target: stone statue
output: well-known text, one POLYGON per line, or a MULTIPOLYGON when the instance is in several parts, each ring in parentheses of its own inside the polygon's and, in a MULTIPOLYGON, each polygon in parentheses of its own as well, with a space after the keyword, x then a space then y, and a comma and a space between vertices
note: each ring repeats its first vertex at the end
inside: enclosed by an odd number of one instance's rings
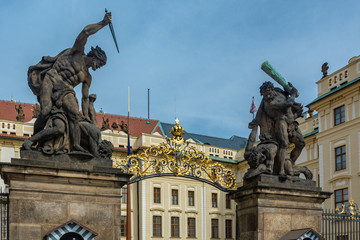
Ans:
POLYGON ((113 130, 117 130, 119 127, 119 125, 115 122, 113 122, 111 126, 113 130))
POLYGON ((302 150, 305 145, 303 136, 298 127, 298 123, 296 120, 302 113, 303 108, 301 104, 295 102, 295 98, 298 94, 297 90, 289 83, 290 92, 279 88, 275 88, 271 82, 264 82, 260 88, 260 93, 263 97, 261 104, 255 118, 249 124, 249 128, 252 129, 244 155, 250 166, 249 170, 244 177, 246 179, 262 174, 280 175, 280 179, 286 179, 290 177, 301 173, 305 174, 306 178, 311 179, 313 174, 304 167, 298 167, 294 165, 302 150), (256 146, 254 146, 255 139, 257 132, 259 126, 260 128, 260 143, 256 146), (295 145, 290 153, 288 150, 291 143, 295 145))
POLYGON ((328 77, 328 71, 329 67, 327 62, 325 62, 322 66, 321 71, 323 74, 322 78, 326 77, 327 75, 328 77))
POLYGON ((38 118, 40 114, 40 106, 37 104, 33 105, 32 106, 33 109, 32 110, 33 115, 32 118, 38 118))
POLYGON ((19 121, 23 122, 25 118, 25 115, 21 104, 18 105, 20 106, 15 105, 15 108, 17 112, 17 115, 16 120, 19 121))
POLYGON ((121 125, 119 125, 121 130, 122 131, 126 133, 126 134, 130 134, 129 133, 128 125, 125 123, 124 122, 124 121, 121 121, 121 125))
POLYGON ((103 116, 103 120, 101 130, 102 131, 110 129, 110 127, 109 118, 106 118, 105 120, 105 116, 103 116))
POLYGON ((96 116, 93 104, 96 99, 96 94, 89 95, 89 89, 91 84, 92 78, 88 69, 91 68, 95 70, 105 65, 107 58, 105 52, 99 47, 91 47, 91 51, 86 55, 84 52, 85 45, 89 36, 94 34, 107 25, 111 20, 111 13, 106 13, 103 20, 97 23, 88 25, 78 35, 72 48, 66 49, 54 57, 45 56, 37 65, 30 66, 28 72, 28 84, 40 103, 40 113, 34 125, 34 135, 23 143, 23 149, 30 150, 34 146, 45 153, 51 154, 56 153, 77 152, 89 153, 98 158, 99 147, 101 140, 100 130, 96 124, 96 116), (73 88, 82 83, 82 96, 81 100, 82 114, 79 109, 78 102, 73 88))

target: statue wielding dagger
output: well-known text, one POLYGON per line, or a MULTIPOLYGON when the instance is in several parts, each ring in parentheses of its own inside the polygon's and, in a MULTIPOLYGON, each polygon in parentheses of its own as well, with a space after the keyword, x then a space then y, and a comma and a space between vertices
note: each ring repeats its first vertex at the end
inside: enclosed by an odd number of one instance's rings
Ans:
MULTIPOLYGON (((109 25, 109 27, 113 38, 114 40, 115 45, 118 52, 119 54, 119 50, 115 34, 112 22, 110 20, 109 25)), ((106 8, 105 9, 105 13, 106 13, 108 12, 106 8)))

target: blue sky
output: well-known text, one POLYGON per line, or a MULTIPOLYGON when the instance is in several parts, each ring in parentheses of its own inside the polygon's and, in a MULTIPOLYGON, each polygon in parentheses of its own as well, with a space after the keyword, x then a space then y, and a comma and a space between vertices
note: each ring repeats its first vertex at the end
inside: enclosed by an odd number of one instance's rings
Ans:
MULTIPOLYGON (((313 100, 317 93, 315 82, 321 78, 321 64, 327 60, 330 73, 346 65, 349 58, 360 54, 360 1, 302 0, 259 0, 255 1, 229 0, 162 0, 70 1, 36 0, 30 1, 0 0, 0 45, 2 56, 0 60, 0 100, 10 100, 12 93, 15 101, 33 103, 36 99, 27 85, 27 68, 39 62, 42 56, 54 56, 64 49, 71 47, 78 33, 88 24, 100 21, 103 17, 105 8, 112 12, 114 26, 121 54, 117 53, 108 26, 90 37, 86 46, 86 52, 93 46, 99 45, 107 52, 108 64, 92 74, 93 80, 90 92, 97 94, 96 109, 112 114, 127 115, 127 87, 131 92, 131 116, 147 118, 147 89, 150 88, 150 118, 172 123, 177 115, 181 125, 189 132, 227 138, 233 135, 247 137, 250 132, 246 127, 253 117, 249 112, 252 95, 258 107, 261 100, 259 88, 263 81, 273 81, 259 68, 266 59, 289 81, 300 91, 299 101, 305 105, 313 100)), ((78 85, 77 98, 81 97, 78 85)))

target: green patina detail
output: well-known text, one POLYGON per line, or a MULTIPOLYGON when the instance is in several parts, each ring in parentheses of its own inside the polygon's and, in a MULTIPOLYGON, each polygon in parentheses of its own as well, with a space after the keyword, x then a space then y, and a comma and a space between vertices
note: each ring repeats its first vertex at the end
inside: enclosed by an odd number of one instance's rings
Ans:
POLYGON ((157 128, 158 127, 159 127, 164 137, 165 135, 165 134, 161 124, 159 120, 158 122, 152 131, 151 134, 153 134, 157 128))
MULTIPOLYGON (((276 70, 268 61, 266 61, 261 65, 261 69, 282 86, 283 86, 286 91, 290 93, 291 92, 292 88, 288 83, 286 79, 278 72, 276 70)), ((296 97, 300 96, 298 92, 296 97)))
POLYGON ((323 99, 328 96, 336 92, 341 90, 342 89, 359 81, 360 80, 360 76, 359 78, 357 78, 336 88, 327 93, 324 94, 320 96, 315 99, 310 103, 307 105, 305 106, 308 107, 312 104, 323 99))
POLYGON ((304 138, 308 137, 315 134, 319 132, 319 131, 320 130, 316 129, 313 131, 303 135, 304 138))

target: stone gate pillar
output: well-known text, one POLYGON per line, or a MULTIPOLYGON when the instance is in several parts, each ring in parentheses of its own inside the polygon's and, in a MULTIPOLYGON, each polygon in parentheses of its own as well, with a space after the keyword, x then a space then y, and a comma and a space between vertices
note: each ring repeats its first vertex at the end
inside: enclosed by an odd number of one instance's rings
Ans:
MULTIPOLYGON (((39 159, 35 155, 20 159, 12 159, 10 163, 1 163, 1 176, 9 186, 10 202, 10 240, 26 240, 54 239, 48 236, 57 236, 59 240, 66 233, 66 229, 72 229, 63 227, 63 231, 57 229, 70 221, 75 222, 84 229, 90 229, 97 234, 96 239, 120 240, 121 189, 129 180, 132 174, 122 174, 119 169, 112 168, 112 161, 89 161, 79 158, 72 158, 70 154, 39 159), (49 234, 53 231, 53 235, 49 234)), ((84 232, 84 240, 88 232, 84 232)))
POLYGON ((231 193, 230 196, 238 203, 237 212, 237 230, 238 234, 237 239, 246 240, 250 239, 255 240, 278 240, 291 230, 307 228, 311 228, 318 232, 321 232, 321 222, 322 204, 332 193, 323 191, 315 185, 315 181, 299 179, 288 180, 280 182, 278 176, 266 175, 261 175, 244 181, 244 185, 231 193))

